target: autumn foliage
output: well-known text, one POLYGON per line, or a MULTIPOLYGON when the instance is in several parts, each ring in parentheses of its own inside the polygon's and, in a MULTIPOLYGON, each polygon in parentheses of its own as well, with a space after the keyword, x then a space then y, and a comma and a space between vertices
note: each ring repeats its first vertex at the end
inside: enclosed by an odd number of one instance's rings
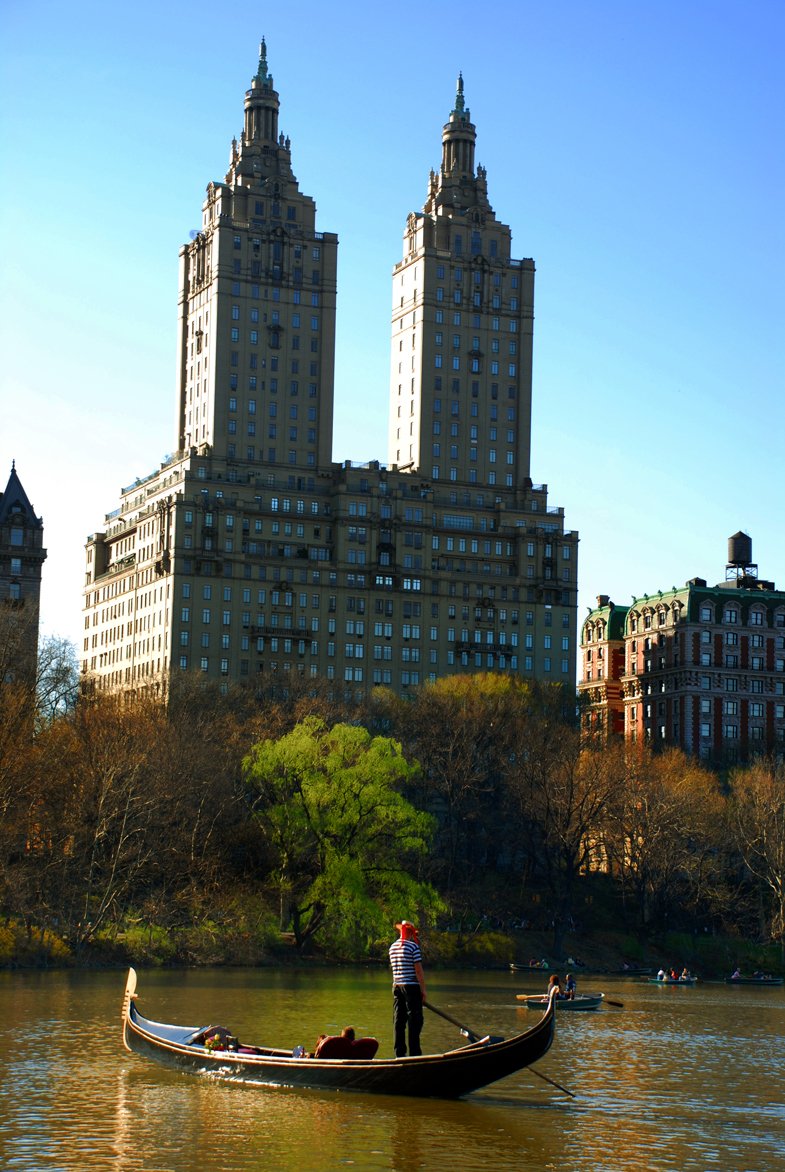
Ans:
POLYGON ((56 963, 86 957, 118 958, 148 947, 155 957, 182 961, 260 960, 290 935, 297 948, 344 956, 374 955, 401 914, 442 931, 457 923, 535 926, 552 932, 554 955, 561 955, 567 933, 603 925, 585 910, 603 905, 605 920, 642 934, 666 930, 734 933, 751 939, 782 940, 785 928, 785 778, 782 764, 762 759, 725 777, 676 752, 600 744, 582 731, 573 695, 499 674, 452 677, 424 687, 405 700, 379 689, 365 707, 336 699, 323 684, 310 682, 261 698, 250 690, 204 687, 192 677, 177 679, 162 697, 120 697, 74 692, 66 664, 60 663, 45 703, 5 685, 0 695, 0 964, 18 961, 25 948, 56 963))

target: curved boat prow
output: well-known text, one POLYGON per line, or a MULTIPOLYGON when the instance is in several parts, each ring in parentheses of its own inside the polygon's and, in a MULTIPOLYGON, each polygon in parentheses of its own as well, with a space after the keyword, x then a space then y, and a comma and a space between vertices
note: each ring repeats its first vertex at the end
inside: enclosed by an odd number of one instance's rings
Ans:
POLYGON ((136 997, 137 975, 134 968, 130 966, 128 974, 122 1009, 123 1035, 123 1045, 129 1052, 133 1051, 127 1040, 127 1026, 130 1013, 130 1007, 132 1000, 136 997))

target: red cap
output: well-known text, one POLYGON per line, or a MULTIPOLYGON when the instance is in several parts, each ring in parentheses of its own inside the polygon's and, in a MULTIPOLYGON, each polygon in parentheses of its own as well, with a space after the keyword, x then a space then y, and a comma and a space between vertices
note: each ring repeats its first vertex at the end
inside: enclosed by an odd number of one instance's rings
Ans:
POLYGON ((417 937, 417 929, 413 923, 405 919, 395 924, 396 929, 400 931, 402 937, 417 937))

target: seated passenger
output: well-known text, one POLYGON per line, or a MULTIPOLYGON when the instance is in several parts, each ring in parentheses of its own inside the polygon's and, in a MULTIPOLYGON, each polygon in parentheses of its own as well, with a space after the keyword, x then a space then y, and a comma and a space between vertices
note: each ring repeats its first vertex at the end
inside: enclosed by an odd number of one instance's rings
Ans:
POLYGON ((365 1060, 373 1058, 378 1048, 378 1041, 373 1038, 364 1038, 356 1039, 354 1029, 350 1027, 345 1027, 340 1035, 323 1035, 319 1038, 313 1057, 321 1059, 354 1059, 365 1060))
POLYGON ((352 1057, 352 1045, 354 1041, 354 1028, 345 1026, 340 1035, 328 1035, 322 1036, 316 1047, 315 1057, 325 1059, 340 1059, 352 1057))

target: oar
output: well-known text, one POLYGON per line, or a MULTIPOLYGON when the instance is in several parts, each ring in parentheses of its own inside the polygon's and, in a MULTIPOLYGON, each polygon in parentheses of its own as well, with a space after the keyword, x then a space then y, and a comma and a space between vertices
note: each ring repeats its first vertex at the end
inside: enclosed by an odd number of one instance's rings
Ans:
POLYGON ((544 1075, 531 1065, 526 1068, 528 1070, 564 1093, 571 1097, 577 1097, 574 1093, 565 1088, 557 1082, 544 1075))
MULTIPOLYGON (((434 1005, 431 1001, 428 1000, 423 1002, 424 1006, 436 1014, 454 1025, 472 1042, 479 1042, 485 1040, 484 1038, 456 1019, 446 1012, 434 1005)), ((492 1037, 487 1038, 492 1043, 497 1043, 503 1041, 504 1037, 492 1037)))
MULTIPOLYGON (((477 1042, 483 1040, 480 1036, 446 1012, 438 1008, 430 1000, 422 1003, 433 1012, 457 1027, 470 1041, 477 1042)), ((555 1081, 544 1075, 531 1065, 526 1068, 540 1078, 571 1097, 576 1097, 574 1093, 568 1090, 555 1081)), ((494 1043, 504 1041, 502 1037, 490 1037, 489 1042, 494 1043)))
POLYGON ((620 1001, 609 999, 604 997, 604 1004, 605 1004, 623 1009, 625 1004, 620 1001))

